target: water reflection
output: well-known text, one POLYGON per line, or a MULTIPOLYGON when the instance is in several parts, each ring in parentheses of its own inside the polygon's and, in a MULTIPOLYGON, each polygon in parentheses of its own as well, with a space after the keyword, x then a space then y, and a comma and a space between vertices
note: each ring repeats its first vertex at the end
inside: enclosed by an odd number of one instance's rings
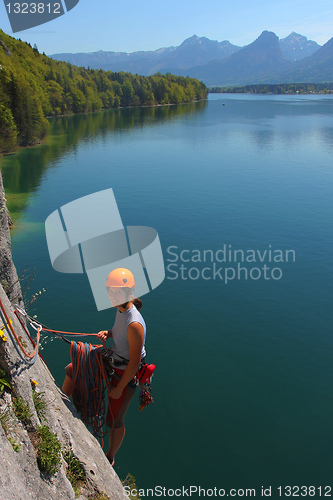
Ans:
POLYGON ((1 167, 6 194, 8 207, 15 223, 29 204, 30 194, 38 190, 43 176, 48 169, 56 167, 63 155, 76 151, 80 142, 93 142, 100 138, 105 139, 111 134, 130 132, 133 128, 159 126, 165 122, 175 120, 185 115, 189 115, 203 111, 207 105, 207 101, 178 105, 115 109, 91 114, 58 117, 50 120, 49 136, 42 145, 32 148, 22 149, 14 156, 2 157, 1 167))

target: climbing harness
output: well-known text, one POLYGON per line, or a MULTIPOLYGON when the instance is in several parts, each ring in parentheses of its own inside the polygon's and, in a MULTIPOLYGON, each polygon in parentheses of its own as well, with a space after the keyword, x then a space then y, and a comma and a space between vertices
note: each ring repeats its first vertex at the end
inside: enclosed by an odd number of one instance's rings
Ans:
POLYGON ((111 347, 106 348, 106 347, 101 351, 104 363, 108 366, 110 370, 112 370, 112 366, 116 366, 114 367, 120 366, 127 365, 129 361, 121 356, 118 357, 122 359, 115 359, 113 356, 113 351, 111 347))
MULTIPOLYGON (((141 390, 139 395, 140 411, 154 401, 151 395, 151 383, 153 375, 155 369, 155 365, 151 364, 144 363, 144 359, 143 359, 134 377, 130 383, 131 386, 138 386, 141 390)), ((117 375, 113 369, 113 367, 122 366, 127 365, 130 361, 117 354, 117 356, 122 359, 119 360, 114 358, 113 355, 112 347, 104 348, 101 352, 104 364, 108 373, 116 378, 117 378, 117 375)))

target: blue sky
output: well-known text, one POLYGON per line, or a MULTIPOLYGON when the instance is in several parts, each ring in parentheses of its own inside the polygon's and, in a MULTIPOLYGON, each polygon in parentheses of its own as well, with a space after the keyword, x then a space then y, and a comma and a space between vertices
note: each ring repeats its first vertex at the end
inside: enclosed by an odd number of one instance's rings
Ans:
POLYGON ((185 39, 195 34, 219 41, 228 40, 234 44, 243 46, 255 40, 263 30, 273 31, 282 39, 293 31, 306 36, 322 45, 333 37, 333 4, 331 0, 282 0, 278 1, 256 0, 239 0, 235 3, 228 0, 170 0, 163 2, 156 0, 80 0, 77 6, 65 15, 44 25, 12 35, 3 1, 0 5, 0 27, 8 34, 37 45, 39 49, 47 54, 63 52, 87 52, 103 50, 132 52, 139 50, 154 50, 165 46, 179 45, 185 39))

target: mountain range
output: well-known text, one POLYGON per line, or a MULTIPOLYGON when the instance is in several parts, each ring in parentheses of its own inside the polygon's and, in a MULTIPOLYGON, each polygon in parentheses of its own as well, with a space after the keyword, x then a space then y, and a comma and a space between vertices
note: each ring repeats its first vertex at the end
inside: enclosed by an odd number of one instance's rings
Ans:
POLYGON ((150 75, 159 72, 194 77, 200 79, 208 86, 229 86, 262 83, 318 83, 333 81, 333 39, 329 40, 325 45, 321 46, 302 35, 293 32, 287 37, 280 40, 274 32, 264 31, 256 40, 247 46, 241 47, 232 44, 228 41, 218 42, 194 35, 183 42, 180 46, 163 48, 153 51, 145 51, 129 53, 100 51, 96 52, 75 54, 67 53, 50 55, 54 59, 65 61, 80 66, 98 69, 111 70, 115 72, 126 71, 143 75, 150 75))
POLYGON ((143 51, 130 53, 122 52, 110 52, 101 50, 96 52, 88 53, 70 53, 54 54, 50 56, 54 59, 68 62, 75 65, 97 69, 111 70, 116 72, 123 71, 127 71, 143 75, 150 75, 160 72, 164 73, 169 72, 173 73, 177 70, 185 70, 190 67, 202 65, 213 60, 221 60, 228 57, 241 48, 232 44, 228 41, 219 42, 210 40, 204 36, 200 38, 195 35, 185 40, 179 47, 173 47, 162 48, 155 51, 143 51))

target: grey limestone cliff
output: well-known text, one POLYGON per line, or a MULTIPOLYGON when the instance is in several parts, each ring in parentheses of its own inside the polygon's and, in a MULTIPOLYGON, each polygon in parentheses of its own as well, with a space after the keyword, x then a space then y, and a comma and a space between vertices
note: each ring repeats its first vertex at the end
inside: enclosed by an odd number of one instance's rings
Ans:
POLYGON ((12 223, 9 213, 7 209, 5 195, 1 173, 0 171, 0 283, 11 300, 21 304, 22 302, 22 298, 21 291, 15 267, 12 260, 10 232, 9 229, 12 223))

